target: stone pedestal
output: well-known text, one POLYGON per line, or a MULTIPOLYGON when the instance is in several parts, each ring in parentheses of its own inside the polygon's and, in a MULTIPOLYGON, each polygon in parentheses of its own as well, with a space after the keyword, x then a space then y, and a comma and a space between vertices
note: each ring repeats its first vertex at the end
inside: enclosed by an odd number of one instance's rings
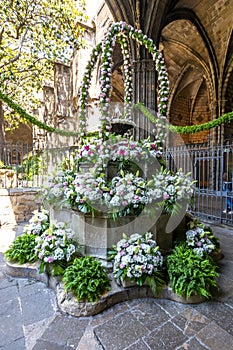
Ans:
POLYGON ((122 234, 124 233, 129 236, 133 233, 139 233, 152 232, 153 236, 163 253, 171 250, 172 246, 172 240, 173 232, 166 232, 166 226, 170 216, 166 214, 163 214, 156 220, 144 214, 137 217, 129 216, 117 218, 114 220, 110 219, 106 214, 102 213, 94 217, 89 214, 83 214, 78 211, 64 208, 62 210, 50 207, 50 216, 51 220, 63 221, 67 223, 69 227, 73 229, 75 233, 75 239, 82 247, 81 252, 86 255, 90 255, 98 258, 103 261, 106 266, 107 264, 108 256, 107 251, 120 240, 122 239, 122 234))
POLYGON ((122 234, 125 233, 128 235, 134 233, 134 217, 127 217, 117 218, 115 221, 109 218, 104 213, 94 217, 88 214, 83 214, 75 210, 50 208, 50 214, 51 220, 63 221, 67 223, 69 227, 73 229, 75 233, 75 239, 82 247, 82 253, 86 255, 90 255, 98 258, 102 260, 106 263, 108 258, 107 251, 122 238, 122 234))

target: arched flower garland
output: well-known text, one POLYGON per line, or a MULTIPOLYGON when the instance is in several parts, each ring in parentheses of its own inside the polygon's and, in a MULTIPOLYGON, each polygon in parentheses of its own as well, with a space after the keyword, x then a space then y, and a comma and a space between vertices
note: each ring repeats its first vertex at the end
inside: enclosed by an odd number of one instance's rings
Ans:
POLYGON ((128 39, 124 34, 119 34, 116 40, 120 43, 123 57, 123 64, 124 84, 124 108, 125 114, 124 112, 123 118, 128 119, 130 119, 131 115, 132 95, 133 88, 132 87, 132 76, 131 61, 129 44, 128 39))
POLYGON ((102 45, 100 42, 92 51, 91 55, 86 67, 81 87, 80 88, 80 93, 79 106, 80 110, 79 117, 79 133, 81 137, 85 135, 86 129, 86 118, 87 114, 88 98, 88 91, 90 86, 91 80, 91 75, 94 68, 96 64, 98 56, 102 51, 102 45))
POLYGON ((80 132, 82 136, 85 132, 86 123, 85 118, 87 111, 87 103, 88 89, 90 85, 91 77, 91 73, 97 60, 92 56, 96 56, 102 51, 101 82, 100 83, 101 88, 100 99, 101 122, 104 134, 110 126, 109 107, 111 86, 112 54, 113 48, 117 39, 121 42, 121 46, 123 46, 124 64, 125 82, 127 83, 125 96, 127 105, 131 103, 131 96, 130 92, 131 86, 130 70, 126 69, 129 56, 129 51, 125 39, 122 44, 123 35, 137 41, 140 45, 144 45, 152 55, 153 59, 156 64, 156 69, 158 73, 158 85, 159 91, 158 117, 156 124, 157 133, 156 137, 161 140, 165 140, 166 130, 166 120, 167 106, 169 91, 169 87, 168 76, 162 54, 157 49, 152 40, 142 33, 142 31, 134 28, 134 27, 123 22, 118 22, 112 24, 99 45, 93 50, 91 58, 87 66, 84 78, 84 82, 81 87, 80 107, 81 109, 79 117, 82 122, 80 122, 80 132))

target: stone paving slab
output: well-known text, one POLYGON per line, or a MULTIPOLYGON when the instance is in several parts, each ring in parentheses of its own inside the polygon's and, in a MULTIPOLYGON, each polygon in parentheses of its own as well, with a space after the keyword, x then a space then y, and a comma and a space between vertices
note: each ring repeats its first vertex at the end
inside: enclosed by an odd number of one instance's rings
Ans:
POLYGON ((58 307, 55 293, 42 282, 38 282, 30 278, 9 278, 6 274, 6 265, 1 253, 0 256, 0 350, 112 350, 217 350, 221 349, 228 350, 233 350, 233 278, 232 273, 233 253, 231 249, 233 240, 233 229, 222 226, 215 226, 214 230, 221 239, 222 247, 225 258, 221 262, 221 287, 212 300, 196 305, 187 305, 164 299, 157 299, 151 298, 130 300, 118 304, 106 310, 95 316, 85 317, 75 317, 62 312, 58 307))

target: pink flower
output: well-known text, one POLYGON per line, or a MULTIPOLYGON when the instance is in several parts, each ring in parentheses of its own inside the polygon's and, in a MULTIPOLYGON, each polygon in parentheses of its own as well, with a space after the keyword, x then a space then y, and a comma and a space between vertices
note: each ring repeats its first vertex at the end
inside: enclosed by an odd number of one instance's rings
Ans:
POLYGON ((48 263, 52 263, 54 261, 54 257, 50 256, 51 257, 48 257, 47 261, 48 263))
POLYGON ((169 195, 166 193, 164 193, 163 198, 165 200, 169 198, 169 195))
POLYGON ((123 263, 120 264, 120 269, 124 269, 126 265, 123 263))
POLYGON ((126 155, 127 152, 123 149, 120 149, 119 154, 123 156, 126 155))

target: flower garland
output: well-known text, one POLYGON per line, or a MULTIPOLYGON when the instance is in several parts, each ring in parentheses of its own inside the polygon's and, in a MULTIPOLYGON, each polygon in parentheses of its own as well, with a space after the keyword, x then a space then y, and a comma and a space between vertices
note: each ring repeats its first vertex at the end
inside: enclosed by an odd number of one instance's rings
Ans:
POLYGON ((63 130, 55 128, 44 123, 40 121, 36 118, 33 116, 29 114, 21 107, 10 98, 6 95, 0 91, 0 99, 4 102, 12 109, 28 122, 31 124, 36 125, 38 128, 46 130, 46 131, 58 134, 62 136, 78 136, 79 134, 78 132, 68 131, 63 130))
MULTIPOLYGON (((172 125, 167 123, 167 129, 174 132, 174 131, 180 134, 193 134, 199 132, 206 131, 219 126, 222 124, 226 124, 232 121, 233 119, 233 111, 228 113, 227 113, 214 120, 204 123, 196 125, 188 126, 178 126, 172 125)), ((156 124, 157 123, 157 119, 148 109, 148 108, 141 103, 134 104, 134 108, 141 111, 151 122, 156 124)))
POLYGON ((130 119, 131 115, 132 92, 133 91, 132 86, 132 71, 130 61, 130 52, 128 39, 125 35, 121 34, 120 33, 117 37, 117 41, 120 43, 123 57, 123 63, 124 83, 124 110, 125 112, 123 116, 126 119, 130 119))
MULTIPOLYGON (((101 90, 100 99, 100 103, 101 119, 103 131, 103 135, 107 135, 111 127, 110 124, 110 120, 108 111, 110 99, 111 79, 112 55, 113 47, 117 39, 121 41, 123 46, 125 80, 127 84, 126 91, 126 103, 130 105, 131 99, 130 95, 131 81, 130 70, 127 68, 128 64, 129 53, 128 46, 125 40, 122 42, 122 35, 134 39, 140 44, 145 46, 151 54, 156 64, 156 69, 158 73, 158 86, 159 94, 158 115, 159 117, 156 123, 157 130, 156 139, 161 141, 165 139, 166 131, 166 118, 169 89, 168 75, 167 73, 162 54, 158 51, 152 40, 142 33, 142 31, 134 28, 134 27, 123 22, 118 22, 112 24, 102 40, 102 49, 99 44, 98 49, 92 50, 98 52, 102 52, 101 80, 100 81, 101 90)), ((87 88, 89 87, 91 76, 91 72, 94 65, 89 65, 86 72, 85 81, 82 85, 81 90, 80 116, 82 121, 80 124, 80 132, 82 136, 85 132, 85 123, 84 119, 87 109, 87 88)))
POLYGON ((86 67, 82 83, 80 89, 80 94, 79 105, 80 109, 79 118, 79 133, 81 137, 85 135, 86 130, 87 105, 88 107, 88 91, 90 86, 92 74, 92 72, 96 64, 98 56, 102 51, 102 46, 100 42, 95 48, 93 48, 91 55, 86 67))

